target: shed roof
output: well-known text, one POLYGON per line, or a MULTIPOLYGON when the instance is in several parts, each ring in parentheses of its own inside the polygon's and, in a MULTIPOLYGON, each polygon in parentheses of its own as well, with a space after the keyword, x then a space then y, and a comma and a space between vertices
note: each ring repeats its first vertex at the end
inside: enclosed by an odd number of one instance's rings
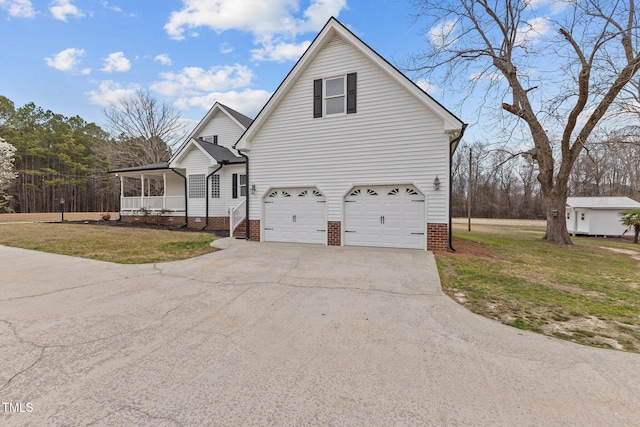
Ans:
POLYGON ((211 157, 215 159, 217 163, 228 163, 232 164, 241 163, 245 163, 245 158, 237 156, 228 148, 223 146, 205 141, 201 139, 192 139, 196 143, 208 153, 211 157))
POLYGON ((118 169, 110 170, 109 173, 136 172, 134 171, 146 171, 157 170, 170 169, 168 162, 161 162, 163 163, 150 164, 131 167, 122 168, 118 169))
POLYGON ((574 208, 608 209, 623 209, 640 208, 640 203, 627 197, 567 197, 567 206, 574 208))

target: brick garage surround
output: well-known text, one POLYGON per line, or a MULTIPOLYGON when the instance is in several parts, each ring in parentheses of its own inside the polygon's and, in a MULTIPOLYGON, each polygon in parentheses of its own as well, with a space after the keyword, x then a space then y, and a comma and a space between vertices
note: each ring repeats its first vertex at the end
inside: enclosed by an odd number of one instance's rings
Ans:
POLYGON ((328 245, 339 246, 341 245, 341 221, 327 221, 327 227, 328 232, 327 237, 328 241, 328 245))
POLYGON ((249 240, 252 241, 260 241, 260 220, 249 220, 249 240))
POLYGON ((427 223, 427 250, 437 252, 441 252, 448 251, 448 225, 439 223, 427 223))

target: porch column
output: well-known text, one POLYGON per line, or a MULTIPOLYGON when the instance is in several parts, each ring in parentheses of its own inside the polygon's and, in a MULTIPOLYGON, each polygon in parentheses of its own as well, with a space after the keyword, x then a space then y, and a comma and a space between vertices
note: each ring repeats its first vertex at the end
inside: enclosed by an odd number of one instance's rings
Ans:
POLYGON ((163 172, 163 209, 167 209, 166 202, 167 182, 166 177, 166 172, 163 172))
POLYGON ((145 188, 145 181, 144 174, 141 174, 141 193, 140 206, 141 208, 144 207, 145 188))
POLYGON ((123 211, 124 195, 124 183, 123 185, 124 177, 121 175, 119 175, 120 181, 120 209, 121 213, 123 211))

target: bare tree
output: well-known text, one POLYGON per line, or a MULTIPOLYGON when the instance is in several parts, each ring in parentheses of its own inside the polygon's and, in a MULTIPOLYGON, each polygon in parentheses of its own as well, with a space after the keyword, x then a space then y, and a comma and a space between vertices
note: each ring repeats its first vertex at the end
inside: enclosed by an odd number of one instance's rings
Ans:
POLYGON ((111 153, 112 161, 116 166, 136 166, 163 162, 168 160, 171 155, 171 149, 184 137, 184 126, 179 111, 171 105, 164 102, 160 102, 148 91, 138 90, 135 95, 121 100, 104 111, 108 122, 108 126, 116 142, 114 147, 115 151, 111 153))
POLYGON ((574 164, 593 131, 602 122, 610 107, 625 87, 637 74, 640 63, 638 48, 638 15, 634 0, 569 0, 561 2, 494 0, 416 0, 418 18, 429 19, 430 49, 414 57, 411 69, 451 88, 453 82, 470 92, 485 88, 483 106, 490 105, 495 112, 500 108, 526 129, 525 133, 534 146, 529 152, 538 165, 538 179, 545 202, 547 225, 545 239, 563 244, 572 244, 564 219, 569 177, 574 164), (554 20, 541 16, 539 7, 556 7, 554 20), (545 28, 556 28, 554 38, 542 37, 545 28))

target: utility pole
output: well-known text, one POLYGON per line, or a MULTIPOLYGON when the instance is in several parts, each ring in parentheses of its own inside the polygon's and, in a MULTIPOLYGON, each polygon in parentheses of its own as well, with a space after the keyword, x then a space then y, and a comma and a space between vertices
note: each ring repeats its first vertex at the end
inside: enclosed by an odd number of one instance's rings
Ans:
POLYGON ((469 171, 468 190, 467 194, 468 198, 468 230, 470 233, 471 229, 471 197, 472 175, 472 148, 470 148, 469 151, 469 171))

